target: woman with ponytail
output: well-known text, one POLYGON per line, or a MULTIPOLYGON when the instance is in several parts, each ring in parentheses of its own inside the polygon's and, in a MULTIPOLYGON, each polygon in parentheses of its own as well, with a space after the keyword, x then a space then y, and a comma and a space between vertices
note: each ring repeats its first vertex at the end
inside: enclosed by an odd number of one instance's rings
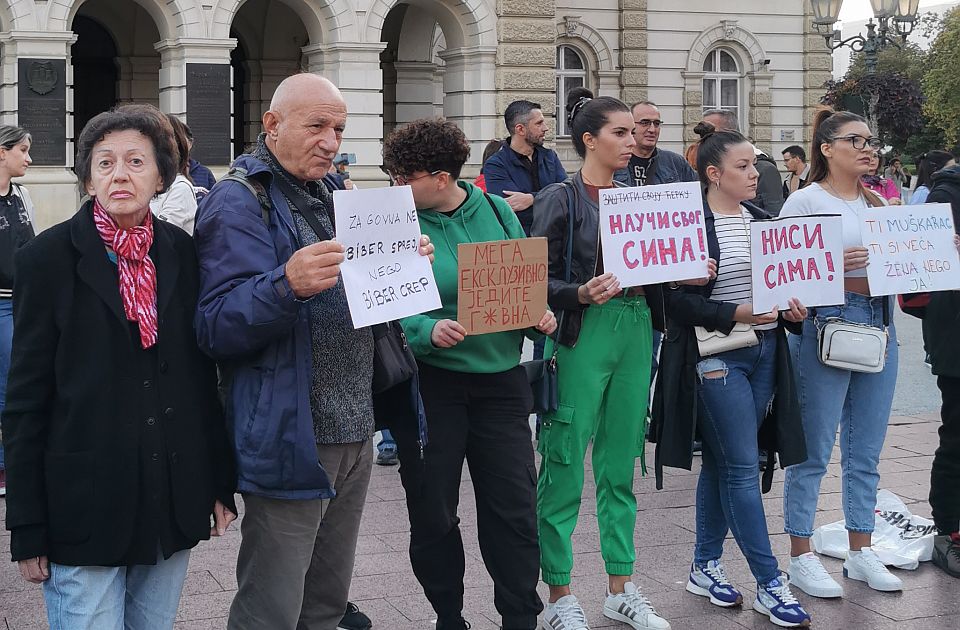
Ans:
POLYGON ((634 145, 634 120, 627 105, 613 97, 597 97, 582 87, 569 93, 566 109, 574 147, 583 160, 583 166, 570 180, 544 188, 535 198, 532 235, 548 238, 549 264, 548 302, 561 322, 554 340, 548 341, 544 355, 551 356, 555 345, 559 379, 559 409, 543 415, 538 449, 542 456, 538 485, 538 511, 542 576, 550 592, 541 627, 545 630, 587 630, 585 613, 569 588, 573 557, 571 538, 578 518, 584 479, 584 457, 591 438, 593 470, 597 488, 597 512, 602 553, 608 575, 607 595, 603 608, 604 615, 637 629, 668 630, 669 626, 632 582, 635 558, 634 535, 637 507, 633 487, 636 457, 643 457, 646 408, 650 381, 652 328, 662 329, 665 314, 661 286, 623 287, 612 273, 604 271, 599 234, 599 190, 614 187, 614 173, 628 164, 634 145))
POLYGON ((760 447, 769 455, 764 472, 764 489, 769 491, 776 454, 783 466, 804 461, 802 424, 785 329, 798 332, 808 311, 796 300, 754 316, 751 276, 750 222, 770 218, 769 214, 747 200, 755 199, 759 177, 753 145, 736 131, 718 131, 704 121, 694 129, 701 138, 698 151, 698 172, 704 191, 704 223, 709 254, 717 263, 717 277, 704 286, 671 286, 666 292, 668 325, 661 356, 653 410, 658 488, 662 487, 662 466, 691 469, 694 432, 702 442, 702 462, 697 488, 696 519, 696 544, 686 590, 722 607, 741 606, 744 597, 728 579, 722 559, 724 537, 731 531, 757 582, 757 595, 752 607, 781 627, 809 626, 810 618, 791 592, 771 548, 757 472, 760 447), (729 335, 736 325, 749 325, 755 337, 751 344, 702 357, 694 330, 697 326, 729 335))
POLYGON ((791 536, 790 584, 815 597, 841 597, 844 591, 810 550, 821 480, 825 473, 840 429, 843 506, 850 550, 843 571, 847 578, 866 582, 873 590, 901 591, 902 582, 888 571, 871 547, 877 489, 879 480, 878 466, 890 413, 898 369, 898 346, 892 318, 892 301, 885 297, 872 297, 867 278, 868 253, 860 237, 860 213, 870 207, 886 205, 882 198, 864 188, 861 177, 868 172, 882 142, 874 136, 862 117, 849 112, 835 112, 826 108, 819 110, 814 119, 809 185, 788 197, 780 217, 832 214, 842 216, 845 300, 841 306, 811 308, 800 335, 791 339, 798 357, 798 384, 808 460, 786 469, 784 496, 785 531, 791 536), (819 358, 818 330, 831 318, 888 329, 885 368, 879 373, 857 372, 824 365, 819 358))

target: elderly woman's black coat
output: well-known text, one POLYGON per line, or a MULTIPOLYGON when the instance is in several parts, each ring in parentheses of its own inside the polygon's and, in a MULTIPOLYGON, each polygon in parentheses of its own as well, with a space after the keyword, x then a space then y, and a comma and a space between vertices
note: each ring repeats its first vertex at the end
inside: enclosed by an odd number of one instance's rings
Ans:
POLYGON ((165 531, 174 551, 209 537, 211 512, 217 498, 234 511, 235 474, 218 397, 215 365, 198 350, 193 325, 198 293, 198 270, 192 239, 180 229, 155 218, 151 257, 157 269, 158 341, 153 350, 143 351, 135 328, 125 317, 119 291, 117 266, 110 261, 94 222, 89 201, 71 219, 44 232, 18 252, 14 296, 14 339, 5 410, 2 419, 8 479, 7 518, 13 561, 45 555, 53 562, 68 565, 117 565, 141 563, 130 558, 156 558, 159 532, 165 531), (159 500, 142 492, 150 486, 161 489, 159 500))
MULTIPOLYGON (((667 324, 662 345, 652 410, 651 441, 656 443, 655 465, 657 489, 662 488, 663 466, 691 469, 699 409, 696 367, 701 359, 694 331, 694 324, 729 334, 735 324, 733 319, 737 304, 708 300, 716 280, 702 287, 685 285, 673 290, 665 290, 667 324)), ((783 467, 803 462, 806 458, 805 442, 794 372, 786 337, 785 327, 799 333, 802 325, 788 322, 781 317, 777 334, 776 363, 776 387, 774 401, 757 434, 759 448, 768 451, 768 461, 763 477, 763 492, 769 491, 777 454, 783 467)), ((704 203, 704 216, 709 256, 718 262, 720 254, 713 213, 704 203)), ((767 219, 771 216, 752 204, 743 203, 756 219, 767 219)))

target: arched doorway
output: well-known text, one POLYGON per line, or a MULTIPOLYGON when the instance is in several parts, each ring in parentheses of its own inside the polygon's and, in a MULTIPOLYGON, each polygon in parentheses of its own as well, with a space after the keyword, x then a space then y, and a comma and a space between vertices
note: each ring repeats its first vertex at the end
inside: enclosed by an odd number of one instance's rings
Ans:
POLYGON ((238 45, 231 54, 231 65, 233 69, 234 137, 234 154, 238 155, 254 144, 261 129, 262 114, 268 109, 274 89, 286 77, 305 69, 302 48, 311 42, 301 17, 287 4, 279 0, 247 0, 237 12, 231 24, 230 36, 237 39, 238 45))
POLYGON ((463 130, 473 148, 467 165, 479 165, 483 146, 497 134, 495 75, 496 40, 492 25, 483 5, 472 0, 407 0, 392 3, 387 0, 375 0, 376 10, 389 8, 380 27, 379 38, 386 46, 380 56, 383 81, 383 128, 385 136, 396 126, 422 117, 443 116, 457 123, 463 130))
POLYGON ((159 105, 159 74, 161 59, 154 46, 160 39, 158 28, 150 14, 135 2, 128 0, 86 0, 77 10, 70 27, 77 35, 77 40, 71 48, 71 63, 73 67, 73 96, 74 136, 78 135, 88 120, 97 114, 123 102, 143 102, 159 105))

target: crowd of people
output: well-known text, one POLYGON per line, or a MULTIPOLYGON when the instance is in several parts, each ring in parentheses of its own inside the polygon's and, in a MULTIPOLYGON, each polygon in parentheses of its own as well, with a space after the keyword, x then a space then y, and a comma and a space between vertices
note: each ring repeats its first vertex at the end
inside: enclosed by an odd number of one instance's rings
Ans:
MULTIPOLYGON (((504 630, 588 630, 588 609, 637 630, 668 630, 672 625, 643 593, 634 572, 645 560, 636 536, 635 468, 652 441, 658 489, 667 467, 692 469, 695 449, 703 453, 696 492, 695 538, 685 590, 721 608, 751 605, 778 627, 804 627, 813 621, 796 594, 839 599, 845 590, 810 549, 820 485, 839 434, 844 518, 850 545, 842 576, 883 592, 904 588, 871 548, 880 459, 897 376, 898 351, 892 299, 870 295, 858 212, 902 201, 907 179, 897 160, 881 175, 878 139, 860 115, 823 108, 813 122, 811 146, 784 149, 785 180, 772 159, 739 132, 735 113, 709 109, 695 131, 701 139, 683 156, 658 147, 662 118, 654 102, 627 103, 580 88, 570 91, 564 110, 580 165, 571 176, 544 142, 550 129, 539 104, 521 99, 505 108, 506 139, 489 142, 477 182, 460 179, 471 148, 462 130, 445 119, 423 119, 398 127, 384 139, 383 166, 393 185, 410 186, 422 232, 418 253, 431 261, 442 307, 398 321, 419 368, 415 377, 387 388, 374 388, 375 334, 370 327, 354 328, 340 271, 345 249, 336 239, 333 192, 353 187, 336 167, 349 111, 337 86, 317 74, 297 74, 277 86, 256 144, 218 183, 190 154, 192 133, 180 120, 147 105, 125 105, 91 118, 78 137, 75 169, 84 199, 71 219, 35 235, 30 194, 14 181, 30 167, 30 133, 0 125, 0 406, 3 434, 0 479, 8 484, 6 512, 12 558, 27 581, 41 584, 52 629, 172 629, 192 547, 227 530, 238 513, 235 492, 244 499, 236 582, 228 629, 368 629, 371 621, 348 599, 377 430, 387 428, 379 459, 399 462, 410 527, 409 561, 442 630, 467 630, 463 615, 466 556, 457 510, 463 465, 468 465, 477 503, 477 536, 504 630), (708 276, 683 282, 627 287, 602 264, 598 206, 603 189, 697 181, 702 188, 708 276), (842 219, 844 304, 810 309, 796 299, 754 315, 748 224, 777 216, 840 215, 842 219), (457 245, 529 237, 548 240, 548 311, 529 329, 470 336, 457 319, 457 245), (867 373, 824 365, 817 354, 817 329, 835 318, 887 331, 884 369, 867 373), (590 448, 601 552, 607 577, 603 602, 586 603, 575 593, 573 535, 579 516, 590 448), (525 338, 558 365, 559 404, 538 419, 537 462, 529 418, 534 398, 520 357, 525 338), (762 499, 777 463, 786 470, 782 527, 790 536, 790 557, 774 556, 762 499), (748 597, 729 578, 722 557, 725 535, 731 532, 757 583, 748 597), (734 341, 714 350, 699 343, 702 330, 734 341)), ((943 396, 941 442, 933 463, 930 499, 936 525, 934 561, 950 575, 960 577, 960 339, 960 293, 932 293, 922 312, 930 359, 943 396)), ((914 201, 949 202, 960 219, 960 169, 949 152, 933 150, 921 157, 914 201)))

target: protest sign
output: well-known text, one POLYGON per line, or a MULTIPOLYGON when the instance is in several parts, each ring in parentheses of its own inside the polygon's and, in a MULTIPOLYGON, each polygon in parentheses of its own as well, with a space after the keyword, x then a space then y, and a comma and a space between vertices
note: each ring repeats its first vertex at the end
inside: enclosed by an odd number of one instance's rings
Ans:
POLYGON ((334 201, 337 237, 345 249, 345 259, 340 268, 353 324, 358 328, 440 308, 441 302, 429 259, 419 254, 420 228, 412 194, 409 185, 385 188, 361 189, 334 192, 334 201))
POLYGON ((707 277, 708 256, 703 216, 700 184, 696 182, 677 183, 627 188, 600 189, 600 237, 602 245, 604 270, 615 274, 621 286, 626 287, 707 277))
POLYGON ((547 238, 528 238, 474 243, 458 243, 458 321, 469 334, 481 334, 532 327, 537 325, 547 310, 547 238))
POLYGON ((860 211, 862 242, 868 250, 869 260, 867 274, 871 295, 891 295, 903 293, 929 292, 960 289, 960 257, 954 243, 955 230, 950 204, 926 204, 915 206, 897 206, 870 208, 860 211))
POLYGON ((788 300, 795 297, 806 307, 844 304, 842 221, 841 217, 832 215, 796 217, 750 222, 753 311, 755 315, 770 312, 776 305, 782 310, 789 310, 788 300))

